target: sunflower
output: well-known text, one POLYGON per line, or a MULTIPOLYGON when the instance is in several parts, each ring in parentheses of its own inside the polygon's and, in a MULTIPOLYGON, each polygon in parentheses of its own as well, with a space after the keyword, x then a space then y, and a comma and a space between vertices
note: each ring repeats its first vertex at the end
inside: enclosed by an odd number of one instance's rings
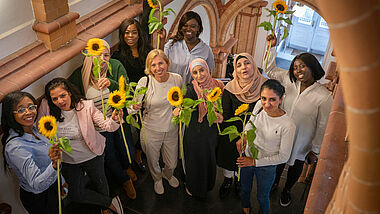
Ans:
POLYGON ((125 93, 125 79, 123 75, 121 75, 119 79, 119 90, 121 93, 125 93))
POLYGON ((89 56, 90 55, 98 56, 101 55, 103 51, 105 48, 102 40, 97 38, 92 38, 94 39, 90 39, 87 43, 87 47, 86 48, 88 52, 89 56))
POLYGON ((276 10, 276 14, 280 13, 285 14, 285 13, 288 9, 288 6, 287 6, 285 1, 281 0, 277 0, 272 4, 273 6, 276 10))
POLYGON ((220 88, 218 87, 217 87, 213 89, 207 96, 208 101, 213 102, 217 100, 221 94, 222 93, 220 88))
POLYGON ((107 102, 114 108, 119 110, 124 107, 124 106, 126 99, 125 93, 121 93, 120 91, 116 90, 109 94, 108 100, 107 102))
POLYGON ((238 109, 235 110, 235 115, 234 113, 235 116, 239 115, 247 110, 249 106, 249 104, 243 104, 239 106, 238 109))
POLYGON ((56 118, 53 116, 44 116, 39 120, 38 125, 38 127, 41 134, 50 139, 54 137, 56 133, 57 129, 56 118))
POLYGON ((147 0, 148 3, 151 8, 155 8, 159 6, 156 4, 158 4, 157 0, 147 0))
POLYGON ((172 87, 168 93, 167 94, 167 99, 173 107, 174 106, 178 106, 182 104, 183 100, 183 96, 181 91, 179 87, 172 87))

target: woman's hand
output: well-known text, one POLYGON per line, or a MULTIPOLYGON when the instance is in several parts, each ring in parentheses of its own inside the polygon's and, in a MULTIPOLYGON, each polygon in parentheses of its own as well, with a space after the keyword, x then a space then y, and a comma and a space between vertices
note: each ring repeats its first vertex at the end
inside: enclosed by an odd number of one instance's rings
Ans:
POLYGON ((181 112, 181 108, 177 107, 173 110, 173 116, 179 116, 180 112, 181 112))
POLYGON ((251 157, 239 157, 237 160, 237 165, 240 167, 244 167, 255 166, 256 164, 255 165, 255 160, 251 157))
POLYGON ((272 47, 276 46, 277 42, 277 38, 272 34, 271 34, 267 36, 266 39, 268 46, 271 41, 271 47, 272 47))
POLYGON ((309 164, 313 164, 313 163, 317 162, 318 157, 317 156, 313 151, 310 151, 307 155, 305 159, 306 159, 308 165, 309 164))
POLYGON ((142 103, 138 104, 131 105, 133 106, 131 107, 135 110, 140 110, 142 107, 142 103))
POLYGON ((107 78, 99 78, 97 84, 98 88, 100 89, 104 89, 110 86, 111 84, 110 80, 107 78))
POLYGON ((119 118, 122 118, 123 116, 123 110, 119 110, 115 109, 112 114, 112 118, 114 121, 119 122, 119 118))
POLYGON ((61 191, 61 197, 63 198, 67 195, 68 191, 69 184, 68 186, 67 182, 65 182, 62 186, 62 190, 64 191, 61 191))
POLYGON ((49 148, 48 155, 50 159, 51 159, 52 163, 54 169, 57 169, 57 163, 59 159, 60 161, 61 157, 61 150, 58 146, 58 144, 54 144, 49 148))
POLYGON ((237 150, 240 155, 242 152, 243 149, 244 151, 246 144, 246 135, 244 135, 243 140, 244 142, 242 146, 242 141, 240 137, 239 139, 236 143, 237 150))
POLYGON ((223 121, 223 117, 220 113, 216 112, 217 120, 216 119, 215 123, 222 123, 223 121))

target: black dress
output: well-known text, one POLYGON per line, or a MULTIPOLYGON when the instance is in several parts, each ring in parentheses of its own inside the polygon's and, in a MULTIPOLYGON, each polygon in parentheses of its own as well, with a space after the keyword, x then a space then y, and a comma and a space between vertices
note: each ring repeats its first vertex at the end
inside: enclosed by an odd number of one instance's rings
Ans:
MULTIPOLYGON (((216 177, 216 149, 218 130, 214 123, 210 128, 208 124, 207 116, 204 116, 202 124, 198 122, 199 115, 198 106, 192 114, 192 117, 188 127, 185 128, 184 141, 183 139, 186 179, 186 185, 192 195, 205 198, 207 191, 211 191, 214 186, 216 177)), ((192 84, 188 84, 187 87, 186 97, 190 98, 194 100, 199 99, 192 84)))
MULTIPOLYGON (((239 138, 234 139, 232 142, 229 139, 228 135, 218 135, 217 156, 217 165, 225 169, 232 171, 237 171, 238 168, 236 164, 237 158, 240 156, 236 148, 236 143, 239 138)), ((235 111, 240 105, 244 103, 237 99, 235 95, 225 89, 222 96, 223 118, 224 121, 229 119, 234 116, 235 111)), ((243 127, 241 121, 236 121, 234 122, 223 122, 220 127, 222 132, 226 127, 233 125, 236 126, 239 132, 241 132, 243 127)), ((248 111, 251 113, 257 101, 256 102, 250 103, 248 111)), ((248 122, 249 118, 248 116, 245 122, 248 122)), ((244 116, 240 117, 244 120, 244 116)))

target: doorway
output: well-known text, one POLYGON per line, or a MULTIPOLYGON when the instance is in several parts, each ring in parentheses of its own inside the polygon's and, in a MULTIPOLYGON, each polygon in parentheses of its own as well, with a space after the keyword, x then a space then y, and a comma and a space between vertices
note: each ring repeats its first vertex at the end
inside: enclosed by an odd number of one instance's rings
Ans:
POLYGON ((278 54, 276 58, 276 62, 278 67, 288 70, 291 62, 293 58, 297 55, 301 53, 306 52, 313 54, 319 61, 322 66, 324 57, 329 41, 329 30, 326 22, 321 16, 308 6, 297 3, 293 6, 292 10, 296 10, 291 19, 293 24, 290 27, 289 31, 289 35, 286 40, 283 41, 278 45, 277 50, 278 54))

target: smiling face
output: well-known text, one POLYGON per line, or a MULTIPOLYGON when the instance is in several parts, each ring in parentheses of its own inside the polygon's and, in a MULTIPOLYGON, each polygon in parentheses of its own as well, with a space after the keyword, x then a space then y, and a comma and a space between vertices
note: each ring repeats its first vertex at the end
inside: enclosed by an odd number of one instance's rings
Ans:
POLYGON ((111 58, 110 51, 106 48, 105 48, 100 56, 101 60, 101 66, 104 70, 107 66, 107 63, 105 62, 109 62, 110 58, 111 58))
POLYGON ((168 75, 168 65, 164 59, 160 56, 155 56, 157 57, 154 57, 151 63, 150 68, 151 71, 153 76, 156 80, 165 79, 168 75))
POLYGON ((197 38, 197 34, 199 31, 200 27, 196 19, 190 19, 190 20, 186 22, 184 26, 181 29, 182 34, 183 32, 184 38, 185 40, 189 41, 194 39, 197 38))
POLYGON ((27 111, 18 113, 13 113, 16 121, 18 123, 23 127, 24 131, 28 130, 32 130, 33 125, 36 117, 37 115, 37 110, 36 108, 32 108, 29 106, 33 106, 36 104, 28 97, 24 97, 16 106, 16 108, 12 110, 14 111, 18 111, 20 109, 25 108, 26 110, 27 111))
POLYGON ((124 35, 124 40, 128 46, 132 48, 133 47, 137 47, 138 43, 139 36, 137 26, 136 28, 135 24, 130 24, 126 29, 124 35))
POLYGON ((274 91, 274 90, 268 88, 264 88, 261 92, 261 103, 263 107, 263 109, 268 115, 273 116, 277 113, 279 109, 279 105, 281 104, 282 100, 274 91))
POLYGON ((207 72, 206 69, 200 65, 198 65, 194 67, 191 73, 192 76, 195 81, 199 84, 200 84, 206 81, 208 75, 207 74, 208 70, 207 72))
POLYGON ((51 90, 50 91, 50 96, 53 103, 54 104, 59 108, 64 111, 68 111, 71 110, 71 94, 62 87, 64 86, 59 86, 51 90))
POLYGON ((253 73, 253 66, 251 62, 246 58, 240 58, 236 63, 236 72, 237 76, 241 79, 247 79, 251 77, 253 73))
POLYGON ((311 69, 301 60, 300 59, 296 59, 293 66, 294 70, 293 72, 296 79, 305 85, 311 85, 315 81, 313 77, 311 69))

